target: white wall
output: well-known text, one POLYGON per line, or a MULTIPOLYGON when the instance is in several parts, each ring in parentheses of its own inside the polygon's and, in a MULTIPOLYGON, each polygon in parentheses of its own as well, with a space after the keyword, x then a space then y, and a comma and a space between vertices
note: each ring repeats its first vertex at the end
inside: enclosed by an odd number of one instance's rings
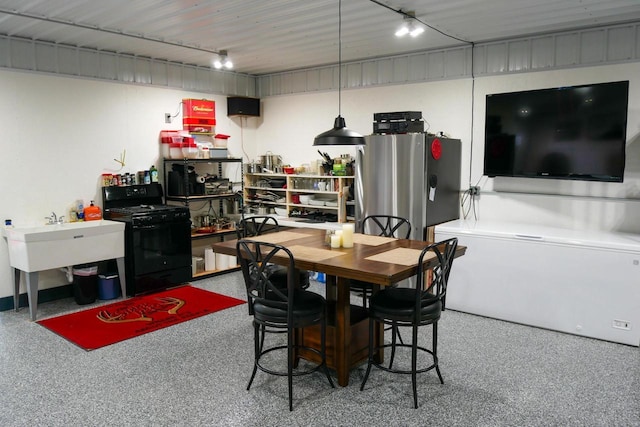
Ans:
MULTIPOLYGON (((462 184, 464 190, 468 184, 481 185, 481 194, 476 209, 479 218, 526 222, 565 227, 640 232, 640 63, 505 75, 477 78, 474 85, 473 130, 473 144, 471 140, 471 91, 472 83, 469 79, 347 90, 342 91, 342 114, 346 119, 348 127, 363 134, 372 133, 373 112, 418 110, 422 112, 431 133, 441 132, 462 140, 462 184), (605 183, 559 180, 503 178, 490 179, 482 176, 483 168, 485 95, 495 93, 612 81, 630 80, 627 139, 627 157, 624 183, 605 183)), ((264 122, 259 131, 257 153, 269 150, 294 164, 307 161, 310 157, 319 158, 313 143, 314 136, 330 128, 337 113, 337 93, 320 93, 272 97, 264 99, 264 122)), ((350 147, 338 147, 330 149, 321 148, 331 154, 354 152, 350 147)))
MULTIPOLYGON (((442 132, 463 141, 462 185, 480 182, 483 192, 477 206, 480 218, 515 221, 571 227, 640 232, 640 63, 477 78, 475 82, 473 130, 474 141, 471 147, 472 125, 471 79, 465 79, 342 91, 342 111, 348 127, 363 134, 372 133, 373 112, 421 110, 431 132, 442 132), (484 96, 489 93, 618 80, 630 80, 627 164, 624 184, 608 184, 549 180, 481 179, 482 171, 484 96), (534 193, 566 194, 562 197, 539 195, 534 193)), ((126 149, 126 170, 133 172, 159 163, 158 133, 163 128, 180 128, 179 118, 170 126, 164 124, 164 112, 175 113, 182 98, 206 98, 216 100, 217 132, 231 134, 229 142, 230 152, 238 158, 246 151, 249 161, 268 151, 281 155, 286 163, 297 165, 320 158, 313 144, 314 136, 331 128, 338 113, 338 95, 333 92, 268 97, 262 100, 262 117, 249 119, 226 117, 226 98, 183 91, 7 71, 0 71, 0 123, 3 159, 0 171, 0 220, 11 217, 17 225, 38 222, 51 211, 64 214, 76 199, 100 200, 99 175, 118 168, 114 160, 126 149)), ((3 242, 0 246, 0 298, 12 295, 11 278, 6 246, 3 242)), ((63 275, 52 274, 43 278, 41 289, 64 284, 63 275)), ((320 147, 329 154, 354 153, 351 147, 320 147)))
MULTIPOLYGON (((126 149, 125 167, 120 172, 134 172, 147 169, 153 164, 161 170, 159 135, 161 129, 181 129, 181 114, 169 125, 164 123, 164 114, 178 112, 182 98, 203 98, 216 100, 217 132, 231 135, 228 151, 236 157, 242 156, 241 141, 250 146, 255 145, 256 119, 228 118, 226 114, 226 97, 135 85, 6 71, 0 71, 0 137, 2 141, 2 166, 0 170, 0 220, 11 218, 16 225, 41 224, 51 211, 68 218, 68 211, 75 200, 82 199, 87 203, 93 199, 101 206, 100 174, 118 171, 121 167, 115 162, 126 149)), ((0 242, 0 297, 12 295, 11 277, 6 244, 3 238, 0 242)), ((65 276, 55 271, 40 274, 41 289, 66 284, 65 276)))
MULTIPOLYGON (((380 87, 342 91, 341 114, 345 118, 347 127, 364 135, 371 134, 373 130, 373 114, 379 112, 404 111, 422 111, 431 132, 444 132, 453 137, 469 141, 471 106, 470 98, 471 88, 471 80, 449 80, 440 82, 380 87)), ((294 165, 320 158, 317 149, 330 154, 351 153, 356 151, 351 147, 313 147, 313 140, 315 136, 332 128, 335 119, 339 111, 337 92, 321 93, 271 97, 263 100, 264 106, 263 122, 260 127, 257 150, 259 155, 269 151, 282 155, 284 160, 294 165)), ((469 150, 465 150, 465 157, 469 150)))

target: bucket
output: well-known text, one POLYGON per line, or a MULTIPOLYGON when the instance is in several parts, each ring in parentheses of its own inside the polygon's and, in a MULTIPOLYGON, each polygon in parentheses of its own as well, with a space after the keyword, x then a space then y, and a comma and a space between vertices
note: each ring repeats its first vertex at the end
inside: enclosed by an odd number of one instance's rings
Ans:
POLYGON ((98 298, 101 300, 109 300, 114 299, 119 297, 121 293, 120 288, 119 278, 117 274, 107 274, 103 275, 98 275, 98 298))

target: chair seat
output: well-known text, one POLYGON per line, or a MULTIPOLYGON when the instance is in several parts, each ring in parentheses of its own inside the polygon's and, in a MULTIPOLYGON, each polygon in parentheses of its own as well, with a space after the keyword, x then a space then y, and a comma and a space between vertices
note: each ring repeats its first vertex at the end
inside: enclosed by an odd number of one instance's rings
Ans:
MULTIPOLYGON (((288 268, 284 266, 274 265, 270 267, 270 280, 279 288, 283 289, 287 287, 288 274, 287 269, 288 268)), ((296 278, 297 284, 300 288, 305 289, 309 287, 309 272, 306 270, 299 270, 296 278)))
MULTIPOLYGON (((410 323, 413 319, 416 302, 415 289, 398 287, 396 288, 387 288, 382 290, 371 297, 370 306, 369 310, 373 317, 399 321, 405 321, 410 323)), ((435 321, 439 319, 442 311, 442 305, 440 299, 435 296, 431 299, 423 300, 420 315, 421 322, 435 321)))
MULTIPOLYGON (((325 304, 325 299, 320 295, 313 292, 295 289, 293 293, 293 317, 294 327, 302 327, 317 323, 319 318, 323 316, 325 304)), ((286 326, 287 320, 287 308, 285 303, 282 308, 267 306, 257 301, 254 303, 254 315, 256 320, 270 323, 271 324, 276 324, 280 323, 286 326)), ((277 296, 272 293, 269 299, 276 300, 277 296)))

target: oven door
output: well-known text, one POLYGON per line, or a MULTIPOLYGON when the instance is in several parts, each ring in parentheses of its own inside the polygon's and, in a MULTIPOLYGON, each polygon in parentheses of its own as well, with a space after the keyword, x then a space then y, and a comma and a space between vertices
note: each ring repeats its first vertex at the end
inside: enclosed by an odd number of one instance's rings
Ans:
POLYGON ((179 220, 181 221, 166 222, 157 224, 133 226, 131 232, 130 259, 135 277, 161 272, 167 270, 191 268, 191 234, 189 221, 179 220))

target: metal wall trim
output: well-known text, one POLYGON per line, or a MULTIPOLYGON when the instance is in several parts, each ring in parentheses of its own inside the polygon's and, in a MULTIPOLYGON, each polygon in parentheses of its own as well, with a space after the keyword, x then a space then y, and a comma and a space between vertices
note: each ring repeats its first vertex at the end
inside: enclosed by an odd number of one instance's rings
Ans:
POLYGON ((61 75, 123 83, 154 86, 217 94, 256 97, 256 76, 229 71, 213 70, 209 68, 145 57, 87 48, 37 41, 11 36, 0 36, 0 68, 19 70, 54 75, 61 75))
MULTIPOLYGON (((419 52, 403 55, 343 63, 341 89, 350 89, 454 79, 541 71, 635 62, 640 61, 640 23, 631 23, 611 26, 607 26, 476 44, 472 54, 471 45, 419 52)), ((337 65, 262 75, 257 77, 257 90, 259 98, 297 93, 325 91, 338 90, 337 65), (318 75, 334 75, 334 79, 323 79, 324 84, 318 84, 318 75)))
MULTIPOLYGON (((472 52, 471 45, 417 52, 410 54, 343 63, 341 88, 348 89, 456 79, 483 76, 573 68, 640 61, 640 23, 631 23, 476 44, 472 52)), ((0 68, 14 69, 49 74, 53 74, 196 91, 206 93, 257 97, 261 98, 288 94, 338 90, 338 65, 326 66, 257 76, 229 71, 224 71, 158 59, 58 44, 9 36, 0 36, 0 68)))

